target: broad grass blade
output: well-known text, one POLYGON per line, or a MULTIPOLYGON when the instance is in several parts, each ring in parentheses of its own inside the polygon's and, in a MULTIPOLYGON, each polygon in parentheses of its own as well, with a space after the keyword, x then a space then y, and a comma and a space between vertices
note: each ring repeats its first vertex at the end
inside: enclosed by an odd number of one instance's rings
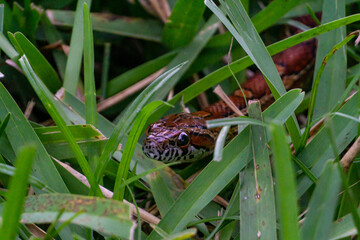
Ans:
POLYGON ((71 133, 61 115, 58 111, 52 99, 53 96, 49 93, 47 88, 43 83, 33 71, 26 57, 27 56, 22 56, 19 60, 23 70, 34 90, 55 122, 61 130, 66 138, 78 163, 82 169, 90 184, 92 189, 93 193, 99 196, 103 196, 97 183, 94 175, 88 163, 71 133))
MULTIPOLYGON (((273 184, 267 141, 265 129, 263 126, 251 125, 251 129, 252 161, 250 161, 244 171, 240 173, 241 190, 240 191, 240 233, 241 239, 254 239, 258 238, 265 239, 276 239, 276 214, 273 184)), ((250 117, 262 121, 261 109, 259 101, 254 101, 249 103, 248 112, 250 117)))
POLYGON ((341 179, 338 166, 334 163, 332 161, 328 161, 323 171, 313 194, 311 198, 304 222, 301 229, 301 235, 303 239, 312 239, 316 240, 327 239, 331 231, 332 227, 332 220, 335 213, 336 205, 338 198, 338 194, 340 190, 341 184, 341 179))
POLYGON ((34 223, 47 224, 53 222, 61 209, 64 211, 59 218, 59 222, 64 222, 76 215, 78 215, 70 223, 87 227, 107 235, 110 235, 127 239, 132 239, 134 229, 135 225, 131 218, 129 205, 121 202, 102 198, 90 197, 77 195, 59 194, 40 194, 42 195, 28 197, 26 200, 26 206, 21 217, 23 223, 34 223))
POLYGON ((300 232, 298 226, 298 215, 297 198, 295 177, 294 170, 292 165, 290 149, 289 150, 286 134, 284 129, 281 125, 275 124, 271 124, 269 128, 272 135, 271 147, 273 154, 273 160, 275 168, 276 182, 276 193, 277 205, 280 221, 280 231, 281 239, 291 239, 295 240, 300 239, 300 232))
POLYGON ((16 162, 16 168, 14 176, 10 179, 9 189, 3 212, 2 220, 2 224, 0 232, 0 238, 6 240, 10 240, 15 239, 18 231, 19 222, 24 205, 25 199, 29 176, 31 172, 32 168, 32 164, 34 160, 36 148, 33 146, 29 146, 23 148, 20 152, 18 158, 16 162))
POLYGON ((14 164, 15 162, 15 157, 21 151, 21 147, 29 143, 35 144, 36 152, 33 169, 34 176, 40 179, 50 187, 56 191, 65 193, 69 191, 60 176, 51 159, 33 129, 20 110, 13 99, 1 83, 0 85, 0 118, 4 119, 10 112, 12 117, 10 117, 8 125, 5 130, 8 141, 2 140, 1 146, 4 147, 1 152, 2 154, 6 155, 6 158, 14 164))
POLYGON ((202 1, 196 1, 178 0, 175 5, 171 12, 170 16, 166 23, 162 33, 162 41, 165 45, 171 49, 185 46, 186 45, 191 42, 197 31, 200 23, 203 17, 203 13, 205 9, 205 6, 202 1))
POLYGON ((29 61, 31 66, 35 72, 44 83, 51 92, 54 93, 60 89, 62 83, 55 70, 37 48, 21 33, 17 31, 14 35, 18 45, 21 48, 22 54, 25 54, 29 61))
MULTIPOLYGON (((341 48, 336 52, 332 58, 327 64, 321 77, 319 85, 319 89, 317 92, 317 100, 315 104, 315 108, 314 117, 315 119, 332 110, 335 104, 337 103, 345 89, 346 71, 347 67, 346 48, 341 48)), ((318 46, 316 56, 315 68, 314 72, 317 72, 321 67, 324 57, 330 52, 334 45, 344 40, 346 36, 346 27, 344 26, 319 36, 318 41, 318 46)), ((322 24, 345 17, 345 1, 340 0, 324 0, 321 19, 322 24)), ((314 73, 314 80, 316 76, 314 73)))

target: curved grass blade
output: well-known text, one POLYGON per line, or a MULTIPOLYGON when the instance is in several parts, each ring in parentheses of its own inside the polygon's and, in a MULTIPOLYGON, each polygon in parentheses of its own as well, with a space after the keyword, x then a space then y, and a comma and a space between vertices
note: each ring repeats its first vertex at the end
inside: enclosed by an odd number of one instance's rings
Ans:
POLYGON ((70 146, 77 161, 88 180, 91 186, 92 192, 98 196, 102 196, 102 194, 92 171, 80 148, 72 135, 65 122, 62 118, 51 99, 53 96, 48 93, 46 87, 43 83, 32 70, 31 66, 27 60, 26 56, 22 56, 19 60, 23 70, 33 88, 53 119, 57 125, 62 131, 70 146))
MULTIPOLYGON (((158 225, 161 228, 169 234, 171 234, 182 230, 204 206, 212 200, 220 190, 224 188, 248 162, 249 150, 249 146, 248 141, 244 141, 244 139, 249 139, 249 130, 244 130, 241 134, 234 138, 224 149, 224 153, 223 160, 219 162, 211 161, 198 176, 177 199, 162 219, 158 225), (238 149, 236 152, 232 150, 234 147, 238 149), (209 176, 213 176, 210 179, 209 176)), ((154 231, 149 235, 148 239, 160 239, 160 236, 154 231)))
POLYGON ((151 84, 131 103, 127 109, 123 114, 123 116, 114 128, 102 154, 99 160, 99 164, 97 170, 97 178, 99 179, 103 172, 108 162, 117 149, 120 142, 123 139, 129 128, 132 125, 135 118, 143 106, 148 103, 155 93, 159 91, 169 81, 171 81, 171 79, 182 67, 185 64, 183 63, 164 73, 160 76, 151 84))
POLYGON ((273 121, 276 121, 280 123, 284 123, 291 116, 302 101, 304 96, 304 92, 299 89, 293 89, 288 92, 282 96, 264 111, 264 122, 253 119, 247 117, 243 117, 227 118, 207 121, 207 126, 210 128, 224 126, 229 125, 250 124, 262 126, 266 126, 266 123, 269 123, 273 121))
MULTIPOLYGON (((183 98, 184 103, 186 103, 193 99, 198 95, 203 92, 227 78, 233 76, 231 75, 239 72, 252 65, 253 63, 249 56, 246 56, 232 63, 227 66, 222 67, 206 76, 198 81, 177 94, 169 102, 170 104, 174 104, 179 101, 183 98), (228 69, 231 68, 231 71, 228 69)), ((360 14, 355 14, 320 26, 303 32, 280 41, 269 46, 267 48, 270 54, 273 55, 302 42, 310 39, 316 36, 334 29, 360 20, 360 14)), ((167 108, 165 107, 160 107, 151 120, 158 119, 166 112, 167 108)))
POLYGON ((131 130, 125 146, 121 160, 119 165, 117 174, 114 187, 114 193, 113 197, 114 199, 122 201, 124 196, 125 190, 124 186, 121 188, 119 187, 125 180, 126 182, 131 160, 135 150, 136 145, 148 118, 152 113, 155 109, 164 103, 163 101, 156 101, 148 104, 140 111, 136 118, 131 130))
POLYGON ((332 161, 328 161, 323 171, 310 201, 309 205, 309 209, 306 215, 305 220, 301 229, 301 235, 303 239, 327 239, 331 231, 333 215, 334 215, 338 198, 338 194, 341 186, 341 180, 338 166, 336 165, 339 163, 333 163, 332 161))
POLYGON ((269 129, 272 136, 271 147, 274 157, 276 181, 276 190, 277 208, 279 213, 280 223, 280 231, 281 239, 294 239, 292 240, 300 239, 300 232, 298 226, 298 218, 297 220, 298 213, 295 176, 291 161, 291 155, 287 140, 286 134, 284 129, 281 125, 275 124, 270 124, 269 129))
POLYGON ((15 175, 11 178, 9 186, 9 190, 5 204, 2 219, 2 224, 0 234, 0 238, 6 240, 10 240, 15 239, 18 230, 20 217, 24 206, 25 199, 28 182, 28 179, 32 169, 32 164, 34 160, 36 148, 32 146, 28 146, 23 148, 20 153, 16 162, 16 166, 15 175))
POLYGON ((8 126, 5 130, 7 139, 6 142, 4 136, 0 139, 3 139, 1 143, 2 153, 6 158, 14 164, 15 162, 15 155, 18 155, 21 147, 29 143, 35 144, 36 148, 35 160, 33 168, 33 175, 41 180, 57 192, 68 192, 67 188, 54 165, 54 164, 41 143, 33 129, 20 110, 11 96, 6 90, 4 86, 0 83, 0 118, 5 118, 10 112, 12 116, 9 120, 8 126))
MULTIPOLYGON (((276 215, 274 194, 272 176, 269 155, 267 147, 267 141, 265 129, 263 126, 251 125, 251 133, 252 161, 248 163, 247 167, 241 174, 240 180, 243 180, 240 192, 240 234, 242 239, 254 239, 258 238, 267 239, 276 239, 276 215)), ((256 100, 257 101, 250 101, 248 109, 249 116, 260 121, 262 120, 260 101, 256 100)))
POLYGON ((213 161, 221 161, 223 152, 223 150, 226 140, 227 135, 230 129, 230 126, 228 125, 222 128, 216 140, 215 149, 214 147, 213 161))
MULTIPOLYGON (((215 15, 217 15, 219 18, 232 34, 262 73, 275 99, 277 99, 286 92, 285 88, 279 74, 271 57, 245 10, 240 2, 233 2, 233 0, 219 0, 224 7, 225 11, 221 12, 211 0, 206 0, 205 3, 215 15), (226 15, 230 18, 231 22, 227 19, 226 15)), ((296 150, 300 144, 300 136, 298 124, 294 115, 287 121, 287 127, 296 150)))
POLYGON ((227 118, 211 120, 207 121, 207 128, 212 128, 224 126, 237 125, 246 125, 250 124, 253 125, 264 126, 265 128, 266 124, 265 123, 256 119, 254 119, 247 117, 243 117, 227 118))
MULTIPOLYGON (((66 111, 66 115, 74 122, 81 124, 86 123, 83 117, 85 114, 85 108, 83 103, 78 99, 72 95, 65 91, 64 90, 64 94, 57 100, 62 101, 62 106, 66 111)), ((152 169, 160 166, 164 166, 164 163, 146 158, 142 151, 141 144, 137 144, 135 150, 131 163, 131 168, 134 168, 135 164, 137 164, 136 171, 136 175, 152 169)), ((178 194, 183 191, 183 187, 182 187, 177 184, 183 180, 170 169, 172 168, 164 167, 164 169, 160 171, 162 177, 167 185, 167 187, 178 194)), ((111 122, 103 117, 102 115, 98 114, 99 124, 99 129, 106 137, 110 137, 113 132, 115 125, 111 122)), ((108 175, 110 171, 115 177, 116 173, 117 172, 113 170, 118 168, 118 162, 120 162, 122 155, 121 151, 116 151, 113 157, 115 161, 111 161, 108 167, 106 169, 108 175)), ((125 146, 125 139, 128 135, 125 135, 124 139, 121 143, 125 146)), ((144 178, 142 179, 146 181, 148 179, 144 178)))
POLYGON ((330 52, 325 56, 319 69, 317 73, 312 87, 310 103, 308 113, 307 120, 304 132, 302 136, 300 148, 297 150, 301 151, 304 147, 307 141, 312 123, 313 114, 314 114, 316 100, 317 96, 317 92, 319 88, 320 79, 326 65, 332 57, 336 51, 342 47, 346 44, 353 38, 355 37, 355 32, 350 34, 349 34, 344 40, 334 46, 330 52))
POLYGON ((16 61, 19 56, 19 54, 17 52, 5 36, 1 31, 0 33, 0 48, 8 57, 14 61, 16 61))
POLYGON ((171 81, 169 81, 155 94, 151 100, 154 101, 160 99, 164 99, 168 93, 183 76, 198 56, 203 48, 204 48, 206 44, 214 33, 215 33, 218 28, 219 22, 216 16, 211 16, 205 24, 200 30, 199 32, 188 45, 178 52, 177 56, 168 64, 167 69, 173 68, 186 61, 186 64, 172 77, 171 81))
POLYGON ((50 223, 54 221, 58 215, 59 211, 63 211, 63 214, 59 217, 59 222, 64 222, 81 212, 71 223, 87 227, 101 233, 127 239, 131 239, 133 235, 134 223, 131 218, 129 205, 121 202, 102 198, 90 197, 77 195, 59 194, 40 194, 42 195, 33 196, 26 198, 26 206, 21 217, 23 223, 50 223))
MULTIPOLYGON (((332 56, 321 75, 315 105, 314 118, 318 118, 331 110, 341 97, 345 89, 346 72, 347 66, 346 48, 341 48, 332 56)), ((343 41, 346 36, 346 27, 344 26, 319 36, 318 41, 318 46, 316 54, 316 58, 314 72, 317 73, 323 63, 323 58, 332 50, 333 46, 342 41, 343 41)), ((329 22, 341 18, 345 16, 345 1, 324 0, 323 5, 322 14, 321 18, 323 23, 329 22)), ((315 82, 316 75, 314 75, 314 80, 315 82)))
POLYGON ((70 48, 68 58, 66 65, 63 87, 67 90, 74 95, 76 95, 76 91, 79 79, 82 58, 83 46, 83 27, 84 29, 83 20, 83 4, 86 3, 89 7, 91 4, 91 0, 78 0, 76 10, 70 43, 70 48))
POLYGON ((159 57, 147 62, 132 69, 114 78, 108 82, 107 91, 107 95, 112 96, 117 93, 129 87, 139 81, 145 78, 159 70, 167 65, 173 59, 177 52, 178 51, 172 51, 159 57))
MULTIPOLYGON (((329 139, 327 129, 321 129, 310 142, 298 155, 298 159, 304 163, 309 168, 311 168, 311 172, 318 178, 321 174, 322 170, 328 159, 333 159, 335 158, 332 146, 329 139)), ((331 119, 333 128, 332 128, 335 139, 336 147, 340 153, 351 143, 351 141, 356 137, 358 122, 335 115, 331 119)), ((352 116, 358 116, 358 94, 356 94, 338 111, 341 113, 352 116)), ((313 182, 306 176, 301 176, 298 180, 297 190, 298 192, 298 196, 301 196, 312 186, 313 182)))
POLYGON ((14 35, 19 47, 21 48, 22 54, 25 54, 30 64, 34 71, 44 83, 51 92, 54 93, 61 88, 61 82, 55 70, 51 65, 35 46, 21 33, 17 31, 14 35))
MULTIPOLYGON (((225 146, 223 154, 223 160, 219 162, 211 161, 199 175, 177 199, 175 203, 171 207, 163 218, 159 225, 163 229, 169 233, 178 231, 187 225, 202 208, 215 197, 218 192, 225 187, 242 168, 247 164, 250 148, 247 139, 249 139, 249 133, 248 128, 243 131, 228 144, 225 146), (232 150, 237 148, 237 151, 232 150), (214 176, 211 178, 208 176, 214 176)), ((277 114, 279 116, 283 116, 283 119, 277 118, 275 119, 284 123, 291 114, 296 109, 296 105, 293 105, 294 109, 290 111, 284 107, 288 104, 291 105, 289 101, 282 101, 278 100, 273 104, 282 104, 284 108, 273 107, 274 111, 280 109, 286 111, 288 115, 280 113, 277 114)), ((283 98, 294 99, 292 100, 300 102, 304 95, 298 90, 292 90, 295 92, 290 92, 283 96, 283 98)), ((271 119, 268 116, 278 116, 270 111, 270 106, 263 114, 264 119, 271 119)), ((154 231, 149 237, 149 239, 160 239, 154 231)))
MULTIPOLYGON (((239 181, 234 190, 228 206, 223 216, 219 217, 218 217, 217 221, 221 220, 220 221, 216 227, 206 239, 207 240, 209 240, 213 238, 216 233, 217 233, 224 222, 225 220, 234 219, 230 216, 228 217, 229 214, 231 214, 234 205, 239 203, 240 184, 239 181)), ((207 219, 206 222, 210 222, 212 220, 207 219)), ((202 220, 204 220, 206 219, 203 219, 198 221, 199 224, 202 220)), ((187 225, 189 226, 194 225, 194 223, 187 225)), ((223 237, 223 232, 221 232, 221 237, 223 237)), ((236 220, 240 220, 238 217, 236 220)))

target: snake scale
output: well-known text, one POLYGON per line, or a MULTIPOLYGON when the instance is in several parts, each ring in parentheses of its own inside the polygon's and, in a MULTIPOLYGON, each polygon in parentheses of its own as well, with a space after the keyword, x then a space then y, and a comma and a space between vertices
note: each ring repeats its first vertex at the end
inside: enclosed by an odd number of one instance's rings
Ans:
MULTIPOLYGON (((209 120, 228 117, 235 113, 223 101, 219 101, 202 110, 191 113, 179 113, 166 116, 148 127, 146 133, 146 138, 143 144, 143 151, 147 157, 167 162, 178 161, 187 161, 201 158, 212 153, 220 128, 210 129, 206 128, 206 121, 209 120)), ((312 65, 316 50, 316 39, 311 39, 283 51, 274 56, 273 60, 286 88, 287 89, 294 88, 303 74, 312 65)), ((269 88, 262 74, 259 70, 252 76, 248 78, 245 83, 241 85, 243 91, 237 90, 229 96, 229 97, 236 107, 246 114, 246 104, 243 92, 247 100, 252 99, 259 99, 264 108, 270 104, 273 99, 269 88)), ((295 19, 311 27, 316 25, 309 16, 303 16, 295 19)), ((293 27, 295 34, 302 31, 293 27)))

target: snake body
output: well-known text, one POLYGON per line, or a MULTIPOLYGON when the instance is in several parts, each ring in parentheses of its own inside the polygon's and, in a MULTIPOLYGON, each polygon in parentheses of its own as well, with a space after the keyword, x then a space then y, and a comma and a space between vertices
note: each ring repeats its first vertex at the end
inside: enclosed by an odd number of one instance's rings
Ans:
MULTIPOLYGON (((187 161, 201 158, 212 153, 220 128, 210 129, 206 128, 206 121, 209 120, 228 117, 235 113, 230 109, 224 101, 219 101, 202 110, 191 113, 179 113, 169 115, 150 125, 146 132, 146 138, 143 144, 143 151, 147 157, 167 162, 176 161, 187 161)), ((312 39, 287 49, 272 58, 287 90, 288 89, 295 87, 301 77, 313 61, 316 49, 316 40, 312 39)), ((238 90, 229 96, 230 100, 236 105, 236 107, 246 114, 246 104, 243 92, 247 100, 252 99, 259 99, 264 108, 270 104, 273 98, 269 88, 262 74, 258 71, 252 76, 247 79, 245 83, 241 85, 243 91, 238 90)), ((229 136, 229 139, 236 135, 233 131, 229 136)))

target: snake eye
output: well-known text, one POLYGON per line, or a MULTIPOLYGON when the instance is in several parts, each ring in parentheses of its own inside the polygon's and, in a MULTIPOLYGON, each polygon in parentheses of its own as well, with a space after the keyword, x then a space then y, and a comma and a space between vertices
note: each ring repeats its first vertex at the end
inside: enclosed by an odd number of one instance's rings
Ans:
POLYGON ((181 133, 180 133, 177 140, 177 144, 180 148, 184 148, 188 146, 190 142, 190 140, 187 134, 183 132, 181 133))
POLYGON ((153 124, 149 125, 146 131, 146 136, 148 136, 150 131, 151 131, 152 125, 153 124))

